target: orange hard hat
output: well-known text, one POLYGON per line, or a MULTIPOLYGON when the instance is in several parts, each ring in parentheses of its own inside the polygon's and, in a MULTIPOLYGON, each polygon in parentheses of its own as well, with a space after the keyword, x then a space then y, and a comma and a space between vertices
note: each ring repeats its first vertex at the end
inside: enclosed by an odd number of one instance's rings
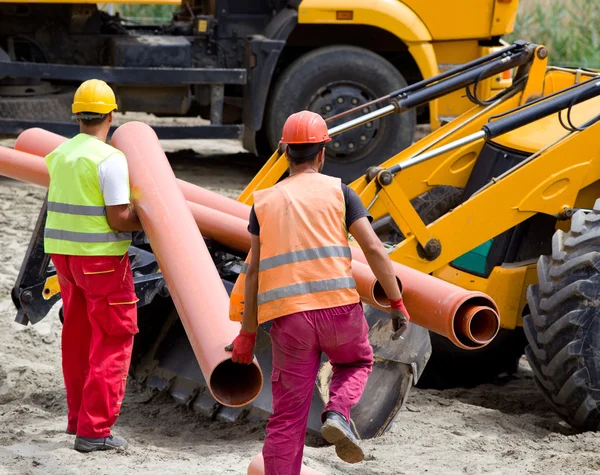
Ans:
POLYGON ((331 141, 328 132, 327 126, 324 120, 319 114, 306 110, 290 115, 284 125, 282 135, 281 143, 286 144, 314 144, 327 142, 331 141))

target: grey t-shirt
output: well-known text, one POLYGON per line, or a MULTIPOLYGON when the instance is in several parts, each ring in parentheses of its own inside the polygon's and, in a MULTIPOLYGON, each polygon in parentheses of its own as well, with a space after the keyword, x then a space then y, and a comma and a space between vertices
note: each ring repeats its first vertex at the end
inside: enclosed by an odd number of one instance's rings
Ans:
MULTIPOLYGON (((347 230, 356 221, 361 218, 365 217, 369 218, 369 221, 372 221, 372 217, 363 204, 356 192, 345 184, 341 185, 346 208, 346 215, 345 219, 347 230)), ((258 236, 260 233, 260 226, 253 206, 250 213, 248 231, 252 234, 258 236)))

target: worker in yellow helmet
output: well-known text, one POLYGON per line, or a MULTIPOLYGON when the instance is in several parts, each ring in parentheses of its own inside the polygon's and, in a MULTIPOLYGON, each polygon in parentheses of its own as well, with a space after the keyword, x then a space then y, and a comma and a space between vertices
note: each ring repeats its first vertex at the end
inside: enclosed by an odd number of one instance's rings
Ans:
POLYGON ((134 336, 137 332, 136 294, 128 255, 132 232, 142 228, 131 205, 127 161, 122 153, 105 142, 117 107, 114 91, 104 82, 99 80, 84 81, 75 93, 72 111, 80 126, 80 134, 62 144, 46 157, 50 178, 46 226, 44 235, 45 252, 50 254, 58 275, 63 303, 64 322, 62 334, 62 362, 68 408, 67 432, 76 435, 74 449, 83 452, 127 448, 127 441, 111 435, 111 426, 116 422, 124 395, 134 336))

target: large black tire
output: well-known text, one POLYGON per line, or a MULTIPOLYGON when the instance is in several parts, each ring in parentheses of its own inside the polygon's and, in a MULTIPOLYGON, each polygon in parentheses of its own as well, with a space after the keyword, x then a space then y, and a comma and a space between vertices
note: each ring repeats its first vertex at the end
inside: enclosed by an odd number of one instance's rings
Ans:
MULTIPOLYGON (((283 126, 288 116, 297 111, 311 109, 327 118, 337 113, 355 106, 352 101, 362 104, 406 86, 406 81, 394 66, 382 57, 366 49, 350 46, 331 46, 317 49, 299 58, 288 67, 278 79, 269 100, 266 117, 266 131, 271 149, 275 149, 279 142, 283 126)), ((365 173, 370 166, 378 165, 412 143, 416 124, 415 110, 399 114, 395 114, 373 122, 368 129, 365 125, 339 136, 338 140, 328 144, 324 173, 342 178, 347 184, 365 173)))
POLYGON ((524 317, 524 328, 529 345, 526 349, 527 358, 533 370, 534 380, 545 399, 556 412, 574 427, 583 430, 600 430, 600 203, 599 199, 594 207, 594 213, 579 211, 572 217, 571 232, 556 231, 552 245, 552 256, 543 256, 539 259, 537 269, 539 285, 531 286, 528 290, 527 297, 531 315, 524 317))
MULTIPOLYGON (((426 388, 444 389, 456 387, 471 387, 481 384, 499 381, 499 375, 511 375, 517 371, 519 359, 523 354, 526 342, 521 328, 514 330, 501 330, 493 342, 483 348, 476 350, 461 350, 444 337, 430 332, 433 354, 416 386, 426 388)), ((460 204, 462 199, 463 189, 447 186, 440 186, 410 201, 425 224, 430 224, 460 204)), ((383 217, 380 223, 373 223, 377 233, 384 242, 397 243, 405 238, 393 222, 383 217)))

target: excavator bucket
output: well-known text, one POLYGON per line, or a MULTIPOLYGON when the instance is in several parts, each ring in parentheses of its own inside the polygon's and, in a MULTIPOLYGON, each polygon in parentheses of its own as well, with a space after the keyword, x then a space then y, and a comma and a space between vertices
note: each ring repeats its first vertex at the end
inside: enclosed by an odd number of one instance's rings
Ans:
MULTIPOLYGON (((170 297, 168 289, 144 233, 137 233, 130 249, 130 257, 138 302, 138 324, 140 331, 135 340, 131 369, 132 376, 150 388, 169 393, 176 401, 212 418, 235 422, 267 419, 272 410, 270 378, 266 377, 262 391, 250 405, 238 408, 227 407, 220 404, 211 396, 185 331, 170 297)), ((360 438, 371 438, 382 434, 389 426, 405 402, 411 388, 417 382, 425 367, 431 353, 431 347, 428 330, 413 324, 398 343, 390 340, 388 313, 366 305, 365 312, 370 328, 369 336, 374 352, 374 366, 361 401, 354 407, 352 415, 355 430, 360 438)), ((43 232, 47 207, 43 205, 12 295, 17 311, 17 321, 23 324, 40 322, 60 299, 55 271, 48 256, 43 251, 43 232)), ((245 255, 210 240, 205 240, 226 289, 230 293, 241 269, 245 255)), ((308 426, 311 432, 318 433, 321 425, 320 414, 327 401, 331 370, 327 358, 323 356, 314 391, 308 426)), ((255 354, 265 375, 269 375, 272 368, 272 353, 268 329, 260 326, 255 354)))

